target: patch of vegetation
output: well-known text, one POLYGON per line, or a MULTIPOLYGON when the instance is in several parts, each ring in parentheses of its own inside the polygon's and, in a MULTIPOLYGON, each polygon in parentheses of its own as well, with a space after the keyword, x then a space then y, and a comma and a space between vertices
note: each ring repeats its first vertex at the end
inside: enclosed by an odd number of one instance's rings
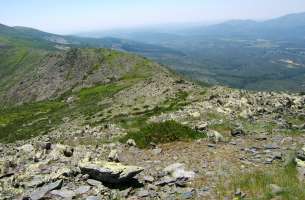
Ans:
POLYGON ((142 128, 138 131, 134 132, 130 132, 119 141, 124 142, 125 142, 129 139, 134 139, 137 145, 141 148, 145 148, 149 147, 151 143, 159 144, 162 143, 168 143, 176 141, 187 141, 201 138, 205 137, 205 135, 190 128, 186 126, 180 124, 174 121, 165 121, 167 122, 155 123, 149 124, 142 128))
POLYGON ((304 130, 296 129, 286 129, 280 132, 284 134, 284 135, 291 136, 300 136, 305 134, 305 131, 304 130))
POLYGON ((158 106, 150 110, 147 110, 143 112, 139 112, 135 115, 134 116, 126 115, 118 116, 113 119, 112 120, 117 123, 118 123, 124 128, 128 130, 135 131, 140 130, 138 129, 142 128, 147 125, 147 121, 150 117, 154 116, 159 115, 162 113, 170 112, 178 110, 184 106, 188 104, 186 100, 188 96, 188 93, 183 91, 179 91, 174 98, 167 99, 167 100, 158 106))
POLYGON ((66 117, 72 119, 79 117, 79 116, 90 117, 97 112, 102 110, 108 105, 102 105, 98 104, 106 97, 111 97, 116 93, 125 88, 130 86, 134 82, 130 81, 128 82, 120 82, 97 86, 90 88, 82 89, 80 92, 76 93, 65 94, 62 98, 52 101, 45 101, 0 109, 0 142, 13 142, 17 140, 27 139, 43 134, 48 133, 52 128, 56 128, 59 124, 63 123, 62 119, 66 117), (73 103, 69 104, 64 103, 64 99, 71 95, 71 96, 77 97, 73 103))
POLYGON ((261 170, 253 172, 246 174, 240 174, 232 176, 229 184, 229 188, 225 188, 224 184, 223 182, 218 185, 218 190, 220 199, 225 196, 231 196, 238 188, 242 191, 247 194, 247 199, 269 200, 277 196, 281 199, 305 199, 305 189, 304 191, 305 184, 299 181, 297 177, 298 173, 296 168, 295 163, 291 162, 291 163, 284 167, 275 167, 269 170, 261 170), (276 194, 272 193, 270 185, 274 184, 282 188, 283 191, 276 194))
POLYGON ((99 104, 103 99, 111 97, 115 94, 122 90, 127 88, 134 84, 134 82, 132 81, 122 81, 120 82, 114 83, 87 88, 82 89, 77 95, 79 99, 76 103, 75 109, 79 111, 78 112, 88 116, 95 114, 96 112, 104 109, 107 105, 103 105, 99 104))
POLYGON ((299 116, 287 116, 284 118, 288 121, 287 122, 292 124, 293 125, 303 125, 305 121, 305 116, 301 115, 299 116))
POLYGON ((51 101, 46 102, 42 102, 24 105, 0 110, 0 142, 13 142, 17 140, 26 139, 45 133, 61 121, 62 119, 61 115, 59 111, 65 107, 65 104, 61 102, 51 101))

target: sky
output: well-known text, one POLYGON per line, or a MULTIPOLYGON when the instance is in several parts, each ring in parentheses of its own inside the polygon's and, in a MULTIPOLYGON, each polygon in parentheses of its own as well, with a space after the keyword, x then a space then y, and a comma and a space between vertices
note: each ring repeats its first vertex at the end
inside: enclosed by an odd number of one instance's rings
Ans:
POLYGON ((0 23, 12 26, 25 26, 35 28, 49 32, 63 34, 69 34, 100 30, 107 30, 119 28, 128 28, 154 25, 184 23, 211 23, 234 19, 246 19, 263 20, 285 15, 290 13, 305 12, 305 0, 0 0, 0 23))

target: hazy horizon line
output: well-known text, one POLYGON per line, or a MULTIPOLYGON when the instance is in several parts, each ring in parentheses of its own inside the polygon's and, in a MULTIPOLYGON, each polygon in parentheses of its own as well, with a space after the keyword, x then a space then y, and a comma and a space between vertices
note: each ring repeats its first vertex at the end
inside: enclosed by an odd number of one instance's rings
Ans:
POLYGON ((232 21, 251 21, 262 22, 287 16, 296 14, 300 14, 305 13, 305 11, 301 12, 294 12, 269 18, 234 18, 222 19, 210 21, 196 21, 174 22, 154 23, 148 24, 144 24, 125 26, 121 26, 110 28, 92 29, 84 31, 76 31, 68 32, 64 33, 48 31, 43 29, 43 28, 28 26, 19 24, 19 25, 15 24, 13 25, 2 23, 0 20, 0 24, 11 27, 22 27, 35 29, 40 31, 57 35, 66 35, 66 36, 70 35, 75 36, 96 33, 100 32, 100 33, 104 32, 105 33, 109 32, 128 31, 126 30, 133 31, 154 29, 157 30, 165 25, 167 29, 169 28, 173 28, 178 29, 183 27, 181 26, 187 27, 191 27, 206 26, 215 25, 232 21))

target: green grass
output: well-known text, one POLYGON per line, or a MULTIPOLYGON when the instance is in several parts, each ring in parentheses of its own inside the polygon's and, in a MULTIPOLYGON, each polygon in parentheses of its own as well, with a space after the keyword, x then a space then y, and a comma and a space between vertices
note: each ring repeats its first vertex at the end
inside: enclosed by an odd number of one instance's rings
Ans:
POLYGON ((118 92, 131 86, 136 82, 138 81, 134 80, 130 80, 128 81, 122 81, 114 83, 103 85, 98 86, 89 88, 85 88, 80 91, 77 95, 79 99, 76 103, 75 109, 77 112, 90 117, 90 116, 95 114, 97 112, 102 110, 108 106, 109 105, 101 105, 97 103, 108 97, 111 97, 118 92))
POLYGON ((124 128, 130 131, 136 131, 143 127, 147 125, 147 121, 150 117, 160 115, 161 113, 172 112, 178 110, 182 107, 188 104, 186 100, 188 96, 189 95, 185 92, 181 91, 177 93, 175 97, 168 99, 164 102, 150 110, 147 110, 141 113, 140 112, 133 116, 127 115, 116 116, 112 121, 116 123, 118 123, 124 128))
POLYGON ((45 133, 51 129, 54 125, 59 124, 62 118, 59 111, 65 107, 65 104, 61 102, 50 101, 48 102, 42 102, 24 105, 0 110, 0 142, 13 142, 17 140, 26 139, 45 133))
POLYGON ((121 82, 97 86, 95 87, 83 89, 78 93, 74 93, 66 94, 66 98, 70 95, 78 97, 71 105, 64 103, 64 98, 52 101, 45 101, 0 109, 0 142, 13 142, 17 140, 28 139, 43 134, 47 133, 52 129, 63 123, 62 119, 66 117, 73 119, 81 116, 85 118, 89 118, 95 113, 104 109, 108 105, 99 105, 100 101, 107 97, 111 97, 116 93, 125 88, 130 86, 134 83, 131 81, 127 82, 121 82))
POLYGON ((305 199, 305 184, 299 181, 297 177, 298 173, 296 168, 295 163, 291 162, 291 163, 284 167, 274 167, 267 170, 262 170, 251 172, 247 174, 235 174, 230 180, 229 184, 229 188, 224 186, 223 180, 218 186, 219 198, 221 199, 225 196, 233 196, 234 192, 240 187, 241 191, 247 194, 247 199, 260 200, 269 200, 277 196, 284 200, 292 200, 305 199), (272 194, 270 184, 274 184, 280 186, 283 190, 283 192, 279 194, 272 194))
POLYGON ((149 124, 142 128, 138 131, 134 132, 130 132, 119 141, 124 142, 125 142, 129 139, 134 139, 138 147, 142 148, 146 148, 150 146, 151 143, 160 144, 164 143, 168 143, 176 141, 188 141, 205 137, 205 135, 190 128, 186 126, 180 124, 174 121, 165 121, 167 122, 155 123, 149 124))

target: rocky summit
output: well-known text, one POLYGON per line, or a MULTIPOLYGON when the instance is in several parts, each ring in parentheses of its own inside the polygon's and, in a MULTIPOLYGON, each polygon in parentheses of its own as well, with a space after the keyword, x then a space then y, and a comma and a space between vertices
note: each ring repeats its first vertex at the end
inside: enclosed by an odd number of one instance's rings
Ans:
MULTIPOLYGON (((194 83, 176 74, 164 66, 142 57, 116 50, 84 48, 71 46, 55 50, 52 42, 33 44, 23 36, 17 40, 7 39, 0 42, 0 70, 4 72, 8 69, 2 66, 10 66, 11 74, 1 73, 0 88, 1 105, 0 116, 0 199, 27 199, 31 200, 50 199, 85 199, 90 200, 125 199, 243 199, 305 199, 304 187, 305 167, 305 97, 303 93, 267 92, 257 92, 234 89, 222 86, 212 86, 201 83, 194 83), (9 64, 14 53, 26 52, 13 68, 9 64)), ((51 39, 55 42, 64 41, 51 39)))

